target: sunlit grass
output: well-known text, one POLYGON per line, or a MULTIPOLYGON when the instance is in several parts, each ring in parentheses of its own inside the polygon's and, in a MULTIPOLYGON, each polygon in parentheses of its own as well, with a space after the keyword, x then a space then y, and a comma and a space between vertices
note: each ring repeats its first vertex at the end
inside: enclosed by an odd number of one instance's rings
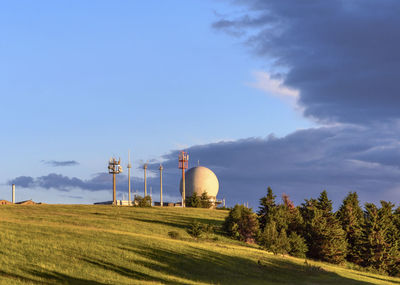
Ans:
POLYGON ((194 240, 185 231, 193 221, 220 226, 228 212, 202 209, 160 208, 139 208, 79 205, 45 205, 31 206, 12 205, 0 207, 0 284, 52 284, 56 283, 73 284, 400 284, 400 279, 359 272, 323 263, 311 262, 306 266, 303 259, 275 256, 257 248, 234 241, 224 236, 219 232, 199 240, 194 240), (180 234, 180 239, 170 239, 167 233, 171 231, 176 231, 180 234))

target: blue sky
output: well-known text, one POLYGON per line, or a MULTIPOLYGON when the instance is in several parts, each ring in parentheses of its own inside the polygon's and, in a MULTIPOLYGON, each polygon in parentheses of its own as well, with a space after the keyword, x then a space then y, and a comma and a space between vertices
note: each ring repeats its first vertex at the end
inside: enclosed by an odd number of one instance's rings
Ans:
MULTIPOLYGON (((108 158, 113 155, 121 157, 126 165, 127 151, 131 150, 136 168, 144 161, 164 161, 171 169, 170 184, 171 198, 178 195, 177 187, 179 180, 172 157, 168 156, 183 147, 196 153, 196 146, 212 146, 229 142, 240 144, 243 139, 270 141, 271 133, 282 140, 299 130, 309 130, 323 126, 358 126, 369 130, 372 125, 388 119, 378 110, 390 110, 390 105, 377 105, 372 94, 362 107, 366 113, 356 117, 357 103, 346 99, 358 97, 357 81, 340 71, 352 69, 341 62, 352 59, 351 43, 337 52, 337 61, 328 61, 325 33, 332 27, 320 25, 311 38, 307 32, 314 24, 302 9, 297 12, 305 17, 290 17, 304 23, 302 31, 290 34, 296 25, 287 27, 279 26, 271 33, 271 26, 284 22, 264 21, 263 13, 280 18, 289 17, 289 4, 264 6, 263 1, 193 1, 5 1, 0 4, 0 95, 2 100, 0 116, 2 136, 1 145, 3 162, 0 168, 0 198, 10 198, 9 182, 17 177, 44 177, 53 173, 67 177, 88 181, 105 172, 108 158), (79 164, 60 167, 45 161, 75 161, 79 164), (342 74, 346 79, 329 76, 331 82, 322 78, 328 71, 342 74), (339 86, 355 90, 348 96, 339 86), (314 76, 313 84, 303 81, 307 76, 314 76), (354 87, 349 88, 346 80, 355 81, 354 87), (376 119, 373 123, 364 119, 371 116, 376 119), (300 57, 296 52, 303 49, 300 57), (320 68, 311 71, 311 66, 320 68)), ((29 199, 52 203, 90 203, 109 199, 112 193, 107 190, 91 191, 82 187, 41 187, 37 182, 35 187, 18 187, 18 200, 29 199)), ((244 175, 242 188, 252 179, 260 181, 250 199, 254 205, 270 183, 278 188, 287 182, 261 175, 256 177, 244 175)), ((297 194, 288 186, 282 187, 299 201, 327 186, 341 194, 334 199, 340 200, 349 187, 329 180, 311 187, 314 191, 297 194)), ((230 167, 223 162, 224 153, 199 153, 191 163, 199 160, 211 168, 230 167), (207 165, 211 155, 222 158, 207 165)), ((227 177, 240 168, 245 168, 248 161, 238 157, 242 164, 231 163, 232 173, 220 177, 221 188, 232 183, 227 177)), ((368 11, 356 6, 350 13, 356 13, 367 25, 375 20, 368 11)), ((236 195, 241 190, 229 185, 231 190, 223 192, 226 197, 235 191, 231 203, 241 202, 249 197, 236 195)), ((349 22, 338 28, 339 32, 354 28, 354 34, 360 33, 356 23, 349 22)), ((340 9, 323 11, 348 11, 342 1, 334 1, 340 9)), ((393 182, 384 189, 396 189, 398 182, 393 182)), ((134 168, 134 175, 141 179, 142 172, 134 168)), ((384 47, 392 45, 385 39, 381 39, 384 47)), ((331 37, 335 43, 343 42, 341 38, 331 37)), ((370 151, 382 143, 373 142, 370 151)), ((342 159, 354 161, 353 154, 342 159)), ((334 134, 351 132, 341 129, 334 134)), ((397 23, 389 22, 388 27, 395 27, 397 23)), ((289 165, 281 173, 292 170, 289 165)), ((366 182, 362 180, 351 189, 366 182)), ((398 120, 395 114, 389 120, 398 120)), ((259 168, 267 167, 260 162, 259 168)), ((376 58, 381 63, 385 58, 376 58)), ((366 51, 365 58, 371 58, 366 51)), ((365 192, 365 199, 371 197, 365 192)), ((389 134, 390 140, 396 140, 389 134)))

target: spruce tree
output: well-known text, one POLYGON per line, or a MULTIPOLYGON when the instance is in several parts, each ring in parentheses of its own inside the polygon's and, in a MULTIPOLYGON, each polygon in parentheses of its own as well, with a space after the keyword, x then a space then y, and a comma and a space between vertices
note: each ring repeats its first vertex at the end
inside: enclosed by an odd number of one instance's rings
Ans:
POLYGON ((259 233, 259 229, 258 222, 256 214, 254 214, 250 208, 245 207, 242 205, 235 205, 235 207, 231 209, 229 213, 224 222, 223 226, 224 230, 228 233, 228 235, 242 241, 249 242, 253 242, 259 233))
POLYGON ((270 216, 272 210, 276 207, 275 200, 276 196, 274 194, 273 196, 272 188, 268 187, 266 196, 261 198, 260 201, 260 205, 258 213, 257 211, 260 228, 262 230, 264 229, 269 220, 269 214, 270 216))
POLYGON ((395 275, 399 273, 399 266, 400 262, 399 255, 399 241, 398 230, 395 224, 395 215, 393 215, 393 204, 389 202, 381 201, 381 208, 377 208, 373 203, 367 203, 365 206, 365 222, 362 234, 363 249, 362 247, 363 265, 366 267, 371 267, 380 272, 395 275))
POLYGON ((211 208, 212 204, 211 200, 210 202, 210 198, 207 193, 208 192, 203 192, 201 196, 200 197, 200 204, 202 208, 211 208))
POLYGON ((362 252, 361 243, 362 231, 363 219, 364 221, 363 211, 359 204, 358 196, 356 192, 350 192, 345 198, 341 206, 336 215, 340 222, 344 231, 346 232, 346 237, 348 245, 347 250, 347 254, 346 259, 351 262, 361 265, 362 261, 361 250, 362 252))
POLYGON ((197 192, 193 192, 193 194, 185 199, 185 203, 186 207, 190 207, 197 208, 201 207, 201 202, 200 197, 195 193, 197 192))
POLYGON ((308 255, 309 257, 335 263, 341 263, 344 259, 346 255, 347 245, 345 234, 339 222, 332 212, 332 202, 328 199, 327 192, 324 190, 319 196, 318 200, 312 199, 306 201, 306 203, 302 204, 301 212, 304 220, 305 228, 305 232, 304 233, 309 250, 308 255))

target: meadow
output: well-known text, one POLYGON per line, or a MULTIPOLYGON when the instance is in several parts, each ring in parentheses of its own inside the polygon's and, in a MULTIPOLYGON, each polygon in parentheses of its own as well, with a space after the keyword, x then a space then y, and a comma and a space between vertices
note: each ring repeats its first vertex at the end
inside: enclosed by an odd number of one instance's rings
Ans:
POLYGON ((0 284, 400 284, 400 279, 353 270, 343 266, 336 266, 329 264, 285 256, 276 256, 255 246, 228 239, 219 229, 228 212, 220 210, 163 207, 142 208, 89 205, 0 205, 0 284), (194 239, 187 234, 186 229, 195 221, 216 226, 217 230, 198 239, 194 239), (180 236, 176 239, 168 236, 171 231, 177 232, 180 236))

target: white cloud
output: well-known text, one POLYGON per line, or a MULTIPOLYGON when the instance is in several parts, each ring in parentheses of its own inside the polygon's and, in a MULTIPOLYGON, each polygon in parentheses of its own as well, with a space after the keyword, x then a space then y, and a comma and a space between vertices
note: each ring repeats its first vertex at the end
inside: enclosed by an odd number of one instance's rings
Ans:
POLYGON ((297 103, 299 96, 299 91, 288 87, 283 84, 283 80, 281 79, 272 78, 271 74, 267 72, 263 71, 253 71, 253 75, 256 81, 248 83, 249 86, 259 89, 267 93, 268 95, 277 97, 297 107, 297 103))

